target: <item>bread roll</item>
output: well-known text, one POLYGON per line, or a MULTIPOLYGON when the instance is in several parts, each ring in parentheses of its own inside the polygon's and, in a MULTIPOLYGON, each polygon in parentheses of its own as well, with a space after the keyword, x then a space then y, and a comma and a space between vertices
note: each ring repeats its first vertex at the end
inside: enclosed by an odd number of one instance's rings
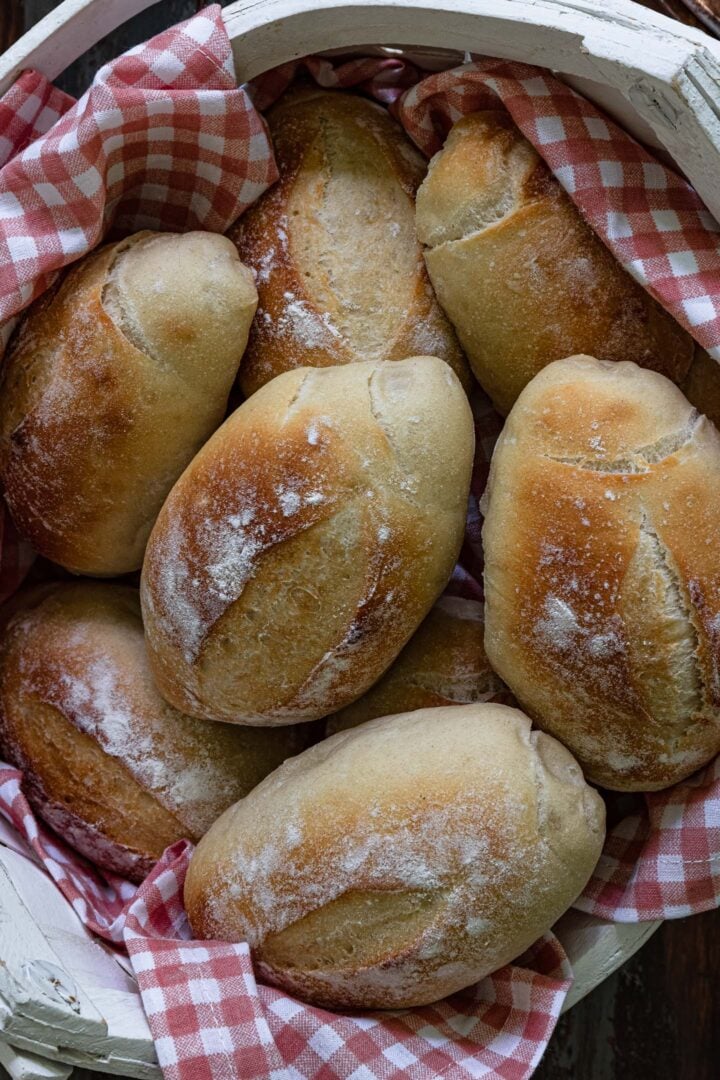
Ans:
POLYGON ((150 538, 142 578, 143 615, 153 669, 162 694, 181 711, 211 719, 263 725, 318 719, 348 704, 367 690, 395 658, 446 585, 461 546, 472 464, 474 436, 470 407, 455 374, 441 361, 430 356, 389 363, 375 362, 325 369, 299 369, 279 376, 241 406, 199 453, 170 493, 150 538))
POLYGON ((258 977, 312 1003, 334 1008, 401 1008, 429 1003, 466 987, 518 956, 568 908, 587 882, 600 854, 604 835, 604 806, 567 750, 549 736, 530 730, 530 722, 521 712, 495 703, 431 709, 378 719, 331 737, 282 766, 216 822, 195 851, 186 880, 185 903, 195 937, 250 942, 258 977))
POLYGON ((153 682, 146 657, 137 591, 125 586, 95 583, 67 583, 26 596, 26 606, 12 618, 0 648, 0 742, 3 754, 24 771, 24 791, 37 811, 59 833, 97 865, 137 881, 143 878, 168 845, 184 837, 197 841, 224 809, 242 797, 286 757, 307 746, 303 728, 266 731, 211 723, 182 716, 163 701, 153 682))
POLYGON ((470 375, 453 331, 434 298, 415 233, 414 196, 427 165, 385 108, 352 94, 309 90, 284 96, 268 115, 281 180, 244 214, 230 235, 236 240, 242 259, 255 270, 260 305, 239 379, 247 396, 279 373, 302 366, 322 367, 371 360, 398 360, 414 354, 433 354, 447 361, 468 388, 470 375))
POLYGON ((454 596, 443 596, 435 605, 388 671, 366 694, 337 713, 327 718, 326 731, 328 735, 351 728, 375 718, 417 709, 489 701, 504 701, 511 704, 511 694, 492 670, 485 654, 484 643, 483 605, 479 602, 454 596))
POLYGON ((17 529, 46 557, 76 573, 111 576, 138 569, 152 524, 173 482, 223 418, 227 399, 243 353, 257 298, 250 273, 239 261, 233 245, 224 237, 199 231, 181 235, 144 233, 95 251, 73 267, 60 286, 32 307, 8 351, 0 385, 0 475, 17 529))
POLYGON ((499 411, 506 415, 526 383, 548 363, 574 353, 586 352, 611 361, 633 360, 680 382, 688 371, 694 347, 690 336, 626 273, 582 218, 542 160, 505 113, 490 111, 466 115, 454 125, 442 150, 434 157, 417 197, 417 235, 426 246, 425 259, 438 299, 456 329, 473 371, 499 411))
POLYGON ((489 660, 539 726, 562 740, 579 760, 588 778, 608 788, 628 791, 661 789, 686 777, 720 752, 720 545, 720 434, 666 378, 628 363, 614 364, 575 356, 550 365, 527 386, 512 411, 493 455, 483 536, 486 591, 486 648, 489 660))

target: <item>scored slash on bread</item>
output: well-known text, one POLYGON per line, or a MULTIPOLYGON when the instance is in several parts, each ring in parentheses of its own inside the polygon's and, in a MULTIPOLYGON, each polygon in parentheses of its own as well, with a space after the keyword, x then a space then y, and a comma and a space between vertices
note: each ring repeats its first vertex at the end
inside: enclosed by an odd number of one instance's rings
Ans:
POLYGON ((466 115, 454 125, 443 148, 433 159, 417 195, 416 214, 418 237, 426 245, 425 260, 438 300, 454 326, 476 377, 503 415, 507 414, 522 389, 546 364, 577 352, 608 360, 629 361, 657 370, 679 384, 687 374, 693 355, 693 340, 623 268, 585 222, 541 158, 504 111, 486 111, 466 115))
POLYGON ((349 703, 370 687, 394 659, 446 585, 462 544, 474 442, 471 408, 457 378, 445 363, 434 357, 417 357, 391 363, 373 362, 320 369, 304 368, 282 374, 247 400, 209 440, 174 487, 159 516, 149 542, 142 577, 143 616, 154 674, 165 697, 184 712, 217 720, 264 725, 319 719, 349 703))
POLYGON ((19 531, 44 556, 74 572, 112 577, 139 569, 150 530, 167 493, 188 462, 222 420, 258 299, 250 272, 239 262, 234 246, 225 238, 211 233, 163 234, 144 232, 96 250, 73 267, 58 286, 29 309, 4 359, 0 387, 0 472, 7 502, 19 531))
POLYGON ((531 732, 529 720, 516 709, 489 703, 430 709, 377 719, 335 735, 284 764, 217 822, 196 849, 185 883, 185 903, 195 937, 249 942, 259 978, 313 1003, 333 1008, 401 1008, 432 1002, 472 984, 520 954, 565 911, 585 885, 600 855, 604 838, 604 805, 599 795, 586 784, 577 763, 561 744, 541 732, 531 732))
POLYGON ((238 379, 247 396, 281 372, 308 365, 319 367, 375 360, 400 360, 413 355, 435 355, 447 361, 468 390, 471 378, 454 332, 435 300, 415 233, 414 196, 427 166, 402 129, 381 106, 355 95, 303 89, 286 94, 267 115, 281 179, 244 214, 230 232, 243 260, 254 269, 260 303, 238 379))
POLYGON ((483 640, 483 605, 477 601, 449 595, 439 599, 401 653, 382 678, 363 696, 326 720, 326 734, 330 735, 375 718, 422 708, 490 701, 513 704, 512 695, 492 669, 486 655, 483 640))
POLYGON ((690 775, 720 752, 720 434, 665 377, 628 363, 617 364, 573 356, 546 367, 521 394, 506 423, 493 455, 483 535, 486 596, 485 644, 490 662, 537 724, 563 741, 576 755, 589 779, 611 789, 647 791, 666 787, 690 775))
POLYGON ((261 730, 216 724, 182 715, 163 700, 152 679, 146 653, 137 590, 124 585, 80 582, 54 584, 27 595, 8 625, 0 650, 0 743, 4 756, 23 770, 25 795, 46 821, 95 864, 139 882, 149 872, 166 847, 185 837, 197 841, 224 810, 243 796, 288 756, 301 751, 308 743, 307 728, 261 730))

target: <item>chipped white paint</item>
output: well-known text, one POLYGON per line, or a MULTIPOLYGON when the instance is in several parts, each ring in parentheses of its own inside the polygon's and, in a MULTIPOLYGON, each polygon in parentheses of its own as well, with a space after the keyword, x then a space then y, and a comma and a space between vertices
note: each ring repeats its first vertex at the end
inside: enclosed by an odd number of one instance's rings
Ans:
POLYGON ((34 1054, 19 1051, 7 1044, 0 1043, 0 1077, 8 1077, 12 1080, 67 1080, 73 1074, 73 1066, 58 1062, 54 1062, 41 1058, 34 1054))
MULTIPOLYGON (((243 0, 223 9, 240 79, 246 80, 282 62, 314 51, 347 49, 378 41, 421 56, 426 66, 438 69, 461 61, 466 50, 548 66, 616 117, 626 128, 651 145, 688 176, 716 217, 720 218, 720 188, 716 181, 720 159, 720 44, 708 36, 624 0, 324 0, 243 0)), ((74 1064, 125 1076, 159 1077, 154 1050, 134 981, 109 950, 94 942, 44 873, 25 856, 9 830, 0 827, 0 1063, 14 1080, 66 1080, 74 1064)), ((0 94, 25 67, 36 67, 53 79, 93 43, 157 0, 66 0, 0 58, 0 94)), ((575 983, 565 1005, 568 1009, 613 972, 646 941, 659 924, 616 925, 570 911, 556 928, 575 969, 575 983)))
POLYGON ((642 947, 661 925, 659 921, 636 924, 611 923, 577 911, 571 910, 564 915, 554 929, 572 963, 575 977, 573 985, 564 1003, 563 1012, 571 1008, 620 967, 636 952, 642 947))
MULTIPOLYGON (((24 1053, 15 1066, 18 1077, 33 1078, 31 1054, 72 1065, 84 1065, 125 1076, 153 1078, 160 1077, 155 1051, 134 980, 112 951, 93 939, 43 870, 19 851, 0 845, 0 1041, 24 1053)), ((67 1071, 47 1074, 48 1078, 69 1076, 67 1071)), ((8 1068, 6 1051, 0 1062, 8 1068)))

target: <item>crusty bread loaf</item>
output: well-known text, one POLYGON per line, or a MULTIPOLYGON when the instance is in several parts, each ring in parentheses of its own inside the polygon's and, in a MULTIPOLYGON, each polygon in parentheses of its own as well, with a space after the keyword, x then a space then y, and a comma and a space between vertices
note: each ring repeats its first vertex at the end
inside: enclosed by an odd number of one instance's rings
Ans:
POLYGON ((243 404, 203 448, 174 487, 160 514, 148 544, 141 587, 144 620, 155 678, 166 699, 183 711, 213 719, 252 724, 288 723, 322 718, 363 694, 393 661, 447 584, 462 542, 474 443, 472 416, 460 383, 449 367, 434 357, 417 357, 389 364, 380 361, 323 369, 299 369, 281 375, 243 404))
POLYGON ((720 752, 720 699, 718 695, 720 643, 720 434, 666 378, 628 363, 616 364, 575 356, 548 366, 523 392, 509 416, 493 456, 483 536, 486 564, 486 650, 491 663, 538 725, 560 739, 575 753, 589 779, 617 790, 650 790, 665 787, 686 777, 720 752))
POLYGON ((216 822, 195 851, 186 880, 185 902, 195 937, 250 942, 258 976, 311 1002, 335 1008, 399 1008, 432 1002, 467 986, 519 955, 564 912, 584 887, 600 855, 604 836, 604 806, 567 750, 549 736, 530 730, 530 722, 521 712, 495 703, 421 710, 379 719, 331 737, 282 766, 216 822))
POLYGON ((0 475, 12 515, 21 533, 46 557, 77 573, 110 576, 138 569, 152 524, 170 487, 197 450, 219 424, 244 350, 257 299, 251 275, 226 237, 194 231, 184 235, 142 233, 92 253, 75 266, 58 287, 31 308, 7 353, 0 383, 0 475))
POLYGON ((267 114, 281 179, 244 214, 230 235, 236 240, 242 259, 255 270, 260 303, 239 380, 247 396, 281 372, 302 366, 327 366, 372 360, 395 360, 418 354, 435 354, 448 362, 468 388, 470 374, 455 335, 433 295, 415 232, 414 195, 426 169, 423 159, 385 109, 371 101, 346 93, 307 90, 288 94, 267 114))
POLYGON ((385 675, 360 698, 326 719, 326 733, 330 735, 376 718, 417 709, 491 701, 512 702, 510 693, 491 668, 484 649, 483 606, 481 602, 453 596, 443 596, 435 605, 385 675))
POLYGON ((504 112, 485 111, 465 116, 454 125, 442 150, 434 157, 417 197, 417 231, 426 248, 426 262, 438 299, 454 326, 476 376, 502 414, 507 413, 522 389, 544 365, 574 353, 589 353, 605 360, 630 360, 659 371, 679 383, 688 371, 694 346, 689 335, 624 271, 583 219, 542 160, 504 112))
POLYGON ((168 845, 183 837, 198 840, 217 817, 287 757, 307 746, 306 728, 263 730, 224 725, 189 718, 172 709, 160 696, 152 680, 144 643, 137 590, 125 586, 96 583, 67 583, 31 592, 11 621, 0 646, 0 744, 4 755, 24 771, 24 790, 33 806, 56 830, 97 865, 140 881, 168 845))

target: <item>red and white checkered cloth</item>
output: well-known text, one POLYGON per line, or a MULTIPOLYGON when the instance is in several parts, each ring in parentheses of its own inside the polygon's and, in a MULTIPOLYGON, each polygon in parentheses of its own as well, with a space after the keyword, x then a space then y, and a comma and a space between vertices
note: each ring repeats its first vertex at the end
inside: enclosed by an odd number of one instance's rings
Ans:
POLYGON ((0 104, 0 159, 7 162, 0 172, 0 324, 6 322, 46 288, 55 272, 96 246, 110 226, 127 231, 149 228, 184 230, 199 228, 222 232, 278 177, 264 124, 244 90, 237 87, 230 44, 217 5, 102 67, 88 92, 77 103, 50 87, 38 73, 26 73, 0 104))
POLYGON ((720 907, 720 757, 712 763, 692 777, 669 790, 645 795, 646 813, 629 816, 609 833, 600 861, 589 884, 575 905, 580 910, 619 922, 636 922, 683 917, 720 907))
MULTIPOLYGON (((423 79, 418 69, 399 59, 365 58, 337 65, 316 57, 275 70, 246 90, 236 89, 229 46, 217 6, 110 64, 76 106, 35 73, 25 73, 0 106, 0 217, 0 324, 20 312, 60 269, 92 248, 110 226, 223 229, 274 180, 276 172, 262 120, 254 106, 265 109, 303 67, 323 87, 356 87, 388 105, 423 150, 433 152, 456 117, 480 107, 506 107, 616 257, 716 356, 720 356, 720 262, 717 227, 687 184, 655 160, 590 104, 541 69, 487 58, 423 79)), ((163 1069, 174 1080, 269 1077, 275 1080, 480 1077, 526 1080, 547 1044, 569 983, 568 965, 551 935, 521 961, 440 1005, 405 1013, 344 1017, 309 1007, 255 981, 247 946, 192 942, 182 906, 182 884, 191 849, 185 843, 170 850, 139 891, 119 879, 103 878, 35 821, 19 791, 17 771, 0 768, 0 808, 30 844, 88 927, 130 952, 163 1069)), ((720 768, 717 763, 686 783, 647 798, 648 815, 627 819, 611 833, 598 869, 578 907, 621 921, 673 917, 718 906, 720 889, 715 869, 720 855, 720 768)), ((478 450, 465 546, 450 589, 480 597, 481 557, 477 503, 500 422, 479 394, 476 401, 478 450)), ((19 585, 31 557, 4 518, 0 565, 0 598, 19 585)))

